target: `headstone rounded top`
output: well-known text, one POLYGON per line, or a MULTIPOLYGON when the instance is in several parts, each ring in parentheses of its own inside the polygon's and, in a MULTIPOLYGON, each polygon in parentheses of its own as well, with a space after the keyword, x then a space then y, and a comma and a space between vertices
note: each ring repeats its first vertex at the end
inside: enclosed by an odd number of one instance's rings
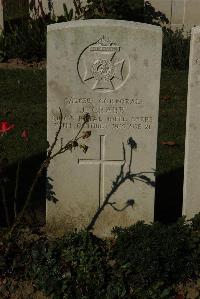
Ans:
POLYGON ((200 26, 196 26, 192 28, 192 33, 195 33, 193 34, 198 33, 200 32, 200 26))
POLYGON ((121 27, 121 26, 129 28, 141 29, 150 30, 150 31, 162 33, 162 31, 161 27, 154 25, 143 23, 122 20, 106 19, 92 19, 90 20, 81 20, 71 21, 54 24, 49 25, 47 26, 47 30, 48 32, 57 30, 61 30, 71 28, 73 28, 85 26, 112 26, 121 27))

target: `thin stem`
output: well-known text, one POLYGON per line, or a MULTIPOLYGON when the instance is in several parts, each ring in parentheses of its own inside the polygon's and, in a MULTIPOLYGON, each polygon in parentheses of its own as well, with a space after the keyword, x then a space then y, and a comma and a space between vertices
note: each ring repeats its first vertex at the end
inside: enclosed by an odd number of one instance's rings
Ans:
POLYGON ((47 158, 51 156, 53 150, 57 142, 58 138, 59 135, 62 127, 63 116, 62 113, 61 109, 59 106, 60 114, 60 121, 58 131, 57 130, 56 135, 54 141, 51 146, 49 152, 48 150, 47 158))
POLYGON ((10 222, 8 209, 6 201, 6 198, 5 189, 3 185, 1 185, 1 190, 3 202, 5 213, 6 219, 6 223, 9 227, 10 226, 10 222))
POLYGON ((120 181, 116 184, 114 186, 111 191, 107 194, 105 200, 100 208, 99 207, 91 221, 86 228, 87 232, 88 231, 92 230, 98 218, 106 206, 106 205, 110 204, 109 201, 109 200, 111 197, 117 190, 120 186, 122 184, 125 182, 126 178, 122 178, 121 181, 120 181))
POLYGON ((132 157, 133 149, 131 149, 130 156, 129 169, 129 174, 131 172, 132 162, 132 157))
POLYGON ((125 181, 129 180, 133 181, 135 180, 140 181, 144 183, 150 183, 148 178, 142 178, 138 176, 140 175, 153 172, 147 172, 131 173, 132 162, 133 156, 132 151, 133 153, 133 149, 131 147, 130 159, 128 169, 128 170, 125 175, 124 173, 124 169, 126 162, 126 153, 124 143, 123 145, 123 149, 124 163, 121 167, 119 175, 118 174, 116 178, 114 182, 113 180, 111 191, 107 194, 103 203, 97 210, 92 219, 86 228, 87 231, 93 230, 95 224, 100 215, 103 211, 106 206, 108 205, 112 206, 113 209, 119 212, 120 212, 124 210, 130 205, 126 205, 123 209, 120 210, 114 207, 114 204, 109 202, 109 201, 111 197, 125 181))
POLYGON ((19 181, 19 177, 20 167, 21 161, 19 160, 18 162, 16 174, 15 188, 14 197, 14 202, 13 206, 14 212, 14 217, 16 220, 17 214, 17 205, 18 193, 19 181))
POLYGON ((56 133, 55 138, 48 152, 47 157, 43 162, 40 167, 36 174, 36 175, 29 190, 28 195, 25 202, 23 207, 20 213, 19 213, 15 222, 12 226, 7 236, 8 240, 12 235, 15 229, 20 222, 31 200, 32 196, 32 194, 40 176, 42 175, 43 170, 48 168, 49 165, 51 160, 58 155, 65 152, 70 149, 69 145, 73 143, 72 142, 76 141, 80 138, 79 136, 83 128, 88 121, 84 120, 84 121, 80 129, 75 137, 75 138, 70 141, 64 146, 59 149, 56 153, 52 155, 53 150, 58 140, 59 135, 62 127, 62 123, 63 119, 61 108, 59 108, 60 112, 60 121, 58 130, 56 133))
POLYGON ((31 187, 30 187, 28 195, 22 210, 21 211, 18 215, 18 216, 15 222, 12 226, 9 232, 8 237, 9 238, 11 237, 14 230, 20 222, 29 204, 31 199, 32 193, 38 180, 41 175, 44 168, 46 168, 45 161, 41 166, 36 175, 35 178, 32 183, 31 187))

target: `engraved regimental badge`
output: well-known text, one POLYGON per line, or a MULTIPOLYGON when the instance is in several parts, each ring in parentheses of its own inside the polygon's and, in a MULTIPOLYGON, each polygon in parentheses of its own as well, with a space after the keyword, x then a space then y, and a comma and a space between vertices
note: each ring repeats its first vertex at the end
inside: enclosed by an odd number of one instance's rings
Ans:
POLYGON ((130 70, 130 66, 129 59, 127 55, 120 46, 114 43, 109 39, 103 36, 96 43, 92 44, 83 50, 78 60, 78 73, 82 83, 86 84, 88 87, 98 92, 111 92, 115 90, 120 88, 126 81, 128 77, 130 70))

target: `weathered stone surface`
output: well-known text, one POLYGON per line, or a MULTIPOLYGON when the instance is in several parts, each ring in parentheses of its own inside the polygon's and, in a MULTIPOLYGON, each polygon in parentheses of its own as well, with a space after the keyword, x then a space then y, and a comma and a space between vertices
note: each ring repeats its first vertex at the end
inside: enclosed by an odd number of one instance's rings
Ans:
POLYGON ((48 97, 48 140, 51 144, 58 128, 59 118, 59 106, 63 111, 64 121, 61 136, 63 143, 76 135, 81 125, 83 114, 90 113, 91 121, 85 126, 84 131, 92 131, 90 139, 82 140, 90 147, 85 155, 80 148, 56 157, 49 166, 48 176, 52 179, 51 184, 58 200, 56 204, 50 201, 47 206, 47 223, 51 229, 62 232, 76 227, 80 228, 87 226, 95 214, 103 205, 106 195, 110 193, 113 187, 112 183, 120 173, 121 167, 125 161, 124 172, 128 172, 130 160, 132 156, 131 173, 144 173, 149 179, 149 185, 143 182, 147 178, 138 176, 134 182, 127 180, 113 194, 110 199, 111 204, 107 205, 98 218, 95 225, 95 233, 101 236, 108 236, 113 226, 127 226, 139 220, 152 221, 154 214, 154 188, 151 183, 155 178, 153 172, 156 166, 157 129, 158 119, 162 37, 161 29, 155 26, 131 22, 111 20, 89 20, 87 21, 75 21, 48 26, 47 65, 48 97), (130 137, 137 143, 137 149, 133 149, 131 155, 131 146, 135 147, 134 142, 127 144, 130 137))
POLYGON ((200 211, 200 137, 199 139, 200 131, 200 104, 199 100, 200 94, 200 27, 197 27, 192 30, 191 46, 190 55, 189 77, 188 84, 188 95, 187 118, 186 134, 185 151, 185 157, 184 180, 184 191, 183 210, 183 214, 190 218, 200 211))
POLYGON ((0 3, 0 35, 3 29, 4 29, 4 25, 3 12, 3 6, 1 2, 0 3))

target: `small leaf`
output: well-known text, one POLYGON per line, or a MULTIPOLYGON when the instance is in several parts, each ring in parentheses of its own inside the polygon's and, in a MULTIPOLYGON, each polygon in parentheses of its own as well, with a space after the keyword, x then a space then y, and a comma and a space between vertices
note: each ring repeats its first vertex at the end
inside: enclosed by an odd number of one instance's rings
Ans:
POLYGON ((135 203, 135 200, 134 199, 131 199, 127 200, 127 206, 129 206, 133 207, 135 203))
POLYGON ((86 153, 88 149, 88 146, 86 145, 82 145, 81 143, 80 148, 83 149, 83 152, 86 153))
POLYGON ((90 114, 88 113, 86 113, 83 117, 84 122, 89 122, 91 119, 90 114))
POLYGON ((78 142, 77 141, 73 141, 72 146, 75 147, 73 148, 78 147, 78 142))
POLYGON ((164 101, 168 101, 172 99, 171 98, 170 96, 162 96, 160 99, 164 101))
POLYGON ((8 159, 6 158, 4 158, 0 160, 0 173, 4 173, 3 172, 7 166, 8 164, 8 159))
POLYGON ((68 14, 69 16, 68 11, 66 4, 64 3, 63 3, 63 8, 65 16, 68 18, 68 14))
POLYGON ((70 144, 67 144, 66 149, 72 151, 73 146, 72 143, 68 143, 70 144))
POLYGON ((27 143, 29 139, 29 131, 26 129, 22 131, 21 136, 27 143))
POLYGON ((116 261, 114 260, 110 260, 109 259, 108 264, 112 269, 116 264, 116 261))
POLYGON ((130 149, 137 149, 137 144, 133 138, 131 136, 127 141, 128 145, 132 148, 130 149))
POLYGON ((177 146, 177 143, 174 141, 161 141, 161 144, 163 145, 172 146, 170 147, 177 146))
POLYGON ((86 131, 84 132, 83 133, 82 138, 85 139, 89 138, 91 135, 91 131, 86 131))
POLYGON ((73 17, 73 9, 70 9, 68 16, 68 20, 71 21, 73 17))
POLYGON ((47 140, 46 144, 47 150, 50 146, 50 144, 47 140))
POLYGON ((11 111, 8 111, 4 113, 5 117, 9 117, 12 113, 11 111))

